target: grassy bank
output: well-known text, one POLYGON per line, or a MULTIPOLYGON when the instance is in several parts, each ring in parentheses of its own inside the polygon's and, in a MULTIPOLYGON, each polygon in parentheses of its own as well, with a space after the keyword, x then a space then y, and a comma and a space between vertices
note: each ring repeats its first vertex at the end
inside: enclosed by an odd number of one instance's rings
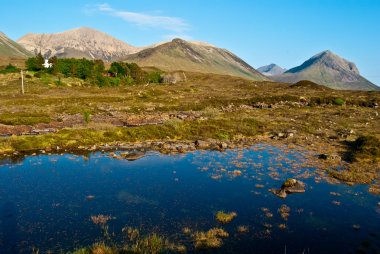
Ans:
POLYGON ((130 128, 123 128, 111 127, 105 130, 81 128, 82 129, 65 129, 61 130, 56 133, 32 136, 16 136, 1 138, 0 147, 0 153, 9 153, 17 151, 30 151, 44 149, 49 149, 59 147, 62 149, 75 149, 81 146, 87 146, 103 144, 112 144, 116 142, 131 142, 161 140, 188 140, 205 139, 210 138, 224 140, 229 140, 239 136, 249 137, 253 137, 262 132, 261 123, 252 118, 238 118, 232 117, 230 118, 220 118, 208 120, 188 121, 174 120, 165 122, 163 125, 152 125, 130 128))
POLYGON ((25 94, 21 96, 19 74, 0 74, 0 135, 8 134, 12 136, 0 138, 0 154, 58 148, 67 149, 75 149, 79 147, 124 142, 171 140, 190 140, 203 139, 234 140, 244 138, 273 138, 282 143, 300 145, 319 153, 337 154, 350 165, 351 171, 331 171, 331 175, 345 181, 355 181, 360 178, 356 174, 364 175, 367 181, 378 178, 379 151, 375 148, 380 137, 379 92, 336 91, 313 84, 300 82, 296 85, 268 82, 256 82, 229 76, 193 73, 186 73, 187 80, 176 84, 140 84, 101 88, 97 87, 75 78, 60 78, 62 84, 57 85, 58 78, 48 74, 39 78, 30 72, 25 80, 25 94), (36 129, 54 129, 55 133, 34 136, 22 135, 36 129), (135 127, 116 127, 126 125, 135 127), (369 172, 372 177, 366 177, 369 172))

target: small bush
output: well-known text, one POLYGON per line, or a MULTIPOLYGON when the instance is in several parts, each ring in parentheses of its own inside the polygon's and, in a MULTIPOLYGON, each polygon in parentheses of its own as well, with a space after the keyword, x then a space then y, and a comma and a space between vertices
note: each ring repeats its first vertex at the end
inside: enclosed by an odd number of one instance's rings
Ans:
POLYGON ((89 111, 85 111, 83 114, 84 121, 87 125, 91 120, 91 113, 89 111))
POLYGON ((0 70, 0 73, 4 74, 11 73, 15 73, 20 71, 20 69, 10 64, 9 65, 4 68, 6 69, 0 70))
POLYGON ((345 100, 341 98, 336 98, 335 100, 334 98, 333 104, 336 105, 341 106, 345 104, 345 100))

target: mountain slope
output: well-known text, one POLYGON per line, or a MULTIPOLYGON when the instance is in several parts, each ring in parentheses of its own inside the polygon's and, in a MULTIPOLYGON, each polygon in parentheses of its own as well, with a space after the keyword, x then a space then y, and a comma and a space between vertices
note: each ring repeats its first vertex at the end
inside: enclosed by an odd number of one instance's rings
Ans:
POLYGON ((125 57, 126 55, 137 52, 138 48, 132 46, 124 42, 114 38, 102 32, 90 28, 82 27, 60 33, 50 34, 28 34, 19 39, 17 42, 22 45, 28 50, 36 53, 41 51, 41 53, 47 57, 55 56, 63 58, 76 58, 101 59, 107 61, 111 61, 118 60, 125 57))
POLYGON ((208 44, 196 42, 189 42, 179 39, 175 39, 169 42, 151 48, 147 48, 135 54, 127 56, 124 60, 130 62, 135 62, 142 66, 154 66, 166 71, 171 71, 180 70, 205 73, 212 73, 229 75, 247 78, 253 80, 267 80, 267 78, 234 54, 224 49, 221 49, 208 44))
POLYGON ((0 32, 0 57, 9 57, 24 58, 28 57, 32 55, 33 54, 20 45, 6 36, 4 33, 0 32))
POLYGON ((271 65, 264 66, 257 69, 257 71, 258 71, 267 76, 271 76, 283 74, 285 71, 286 73, 286 69, 282 68, 279 66, 275 64, 269 64, 271 65))
POLYGON ((289 70, 284 73, 283 74, 271 77, 273 80, 282 82, 293 83, 303 80, 309 80, 333 89, 346 90, 380 90, 380 88, 375 85, 361 76, 358 69, 354 63, 348 61, 329 51, 324 51, 314 56, 299 66, 289 70))

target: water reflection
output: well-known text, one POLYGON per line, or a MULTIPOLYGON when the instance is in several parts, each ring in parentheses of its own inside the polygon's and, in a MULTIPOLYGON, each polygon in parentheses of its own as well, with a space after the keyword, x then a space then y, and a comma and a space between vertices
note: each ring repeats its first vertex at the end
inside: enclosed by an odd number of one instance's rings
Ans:
POLYGON ((342 253, 359 250, 370 251, 376 249, 380 242, 380 230, 379 197, 367 193, 366 186, 351 187, 333 182, 326 177, 325 172, 318 170, 318 161, 313 160, 313 154, 297 149, 264 145, 256 145, 249 149, 237 149, 224 152, 208 151, 197 151, 185 154, 165 155, 150 151, 143 156, 123 152, 103 153, 93 153, 89 155, 41 155, 27 157, 16 163, 10 161, 0 164, 0 188, 1 220, 0 253, 30 253, 32 247, 38 247, 41 252, 52 251, 68 251, 104 240, 104 234, 118 244, 124 242, 123 229, 137 228, 141 234, 155 232, 185 246, 189 252, 195 251, 196 246, 204 248, 210 244, 204 240, 204 236, 211 235, 211 243, 221 243, 221 247, 213 252, 230 253, 284 253, 285 245, 288 253, 301 253, 307 249, 312 253, 342 253), (289 177, 302 180, 306 185, 306 193, 290 195, 284 200, 270 193, 269 189, 279 187, 289 177), (216 221, 216 214, 222 211, 236 214, 232 220, 225 224, 216 221), (102 227, 93 222, 100 217, 109 218, 102 227))

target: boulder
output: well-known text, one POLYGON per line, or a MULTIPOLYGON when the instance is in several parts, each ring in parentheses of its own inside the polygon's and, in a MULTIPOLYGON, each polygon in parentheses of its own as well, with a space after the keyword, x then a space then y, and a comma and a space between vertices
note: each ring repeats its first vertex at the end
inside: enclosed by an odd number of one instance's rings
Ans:
POLYGON ((286 198, 288 194, 297 193, 304 193, 305 191, 305 184, 302 182, 298 180, 291 178, 289 178, 283 183, 280 189, 271 189, 270 191, 274 194, 281 198, 286 198))
POLYGON ((210 142, 205 141, 201 140, 196 140, 195 143, 195 147, 198 149, 206 149, 210 147, 210 142))
POLYGON ((174 72, 170 73, 162 74, 161 77, 163 83, 171 84, 175 84, 179 82, 186 81, 186 76, 184 72, 174 72))
POLYGON ((341 157, 337 154, 319 154, 318 157, 320 159, 332 161, 341 161, 341 157))
POLYGON ((119 154, 122 156, 122 157, 129 161, 134 161, 139 159, 145 156, 145 153, 144 152, 134 151, 130 151, 132 152, 127 152, 119 154))

